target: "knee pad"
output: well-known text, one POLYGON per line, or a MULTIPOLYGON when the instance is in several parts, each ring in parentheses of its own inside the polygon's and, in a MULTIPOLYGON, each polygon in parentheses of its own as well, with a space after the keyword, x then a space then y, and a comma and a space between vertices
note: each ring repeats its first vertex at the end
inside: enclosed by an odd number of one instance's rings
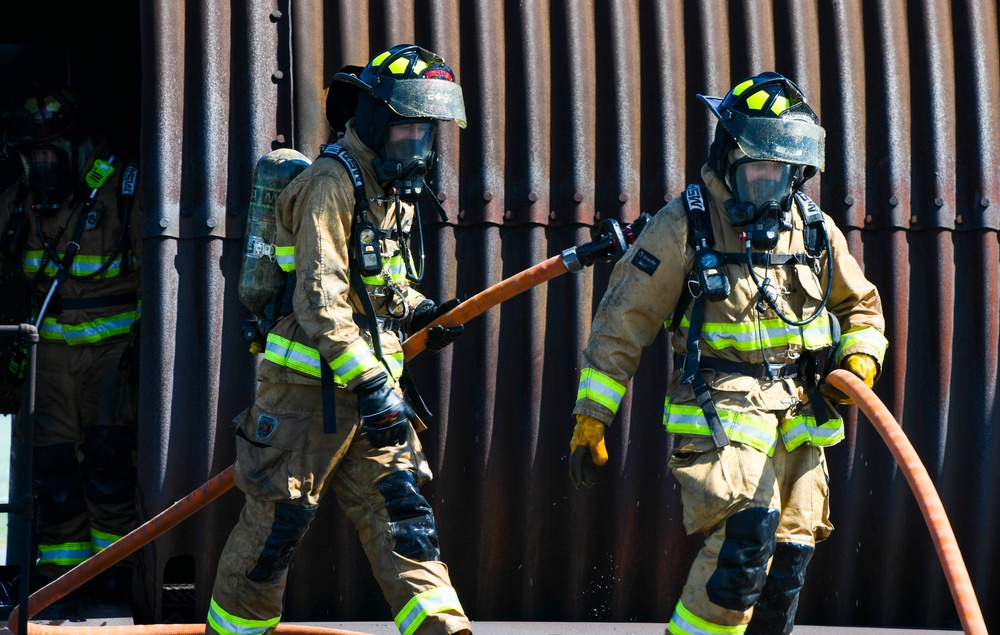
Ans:
POLYGON ((752 508, 738 512, 726 520, 725 530, 726 536, 719 554, 717 567, 705 587, 710 601, 728 610, 745 611, 755 604, 765 583, 768 562, 774 552, 776 540, 775 535, 780 517, 779 510, 763 508, 752 508))
POLYGON ((284 503, 275 504, 274 516, 269 534, 259 555, 255 567, 247 574, 247 578, 256 582, 270 582, 276 580, 287 568, 295 548, 307 531, 316 513, 318 505, 292 505, 284 503))
POLYGON ((772 561, 770 572, 754 610, 752 618, 747 630, 747 635, 757 635, 772 634, 786 635, 792 632, 800 592, 804 584, 806 569, 814 552, 814 547, 793 543, 780 543, 776 547, 772 561))
POLYGON ((427 501, 422 495, 412 474, 408 471, 401 471, 390 475, 379 483, 378 488, 384 499, 386 509, 389 516, 391 533, 395 541, 394 551, 400 555, 418 561, 440 561, 440 551, 433 513, 427 501))
POLYGON ((94 503, 99 504, 125 503, 134 500, 137 475, 133 455, 136 445, 136 432, 131 426, 100 426, 94 425, 84 427, 84 440, 81 447, 84 457, 81 464, 88 498, 94 503))
POLYGON ((33 448, 33 481, 41 518, 45 523, 59 524, 86 513, 86 504, 74 443, 64 443, 33 448))

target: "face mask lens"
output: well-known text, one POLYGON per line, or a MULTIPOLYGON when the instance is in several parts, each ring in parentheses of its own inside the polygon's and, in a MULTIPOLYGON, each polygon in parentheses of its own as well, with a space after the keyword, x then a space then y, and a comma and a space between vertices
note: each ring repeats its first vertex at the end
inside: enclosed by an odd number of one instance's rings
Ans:
POLYGON ((61 158, 57 152, 51 149, 34 149, 30 151, 31 171, 30 179, 33 186, 45 190, 54 190, 60 187, 63 183, 66 172, 66 167, 62 165, 61 158))
POLYGON ((406 173, 408 166, 419 160, 426 163, 431 158, 436 127, 434 122, 411 122, 392 123, 386 128, 384 146, 385 152, 384 160, 391 162, 399 163, 406 173))
POLYGON ((761 208, 769 202, 782 202, 790 192, 792 176, 792 165, 785 163, 770 161, 746 161, 736 166, 734 175, 735 195, 739 201, 752 204, 757 208, 761 208))

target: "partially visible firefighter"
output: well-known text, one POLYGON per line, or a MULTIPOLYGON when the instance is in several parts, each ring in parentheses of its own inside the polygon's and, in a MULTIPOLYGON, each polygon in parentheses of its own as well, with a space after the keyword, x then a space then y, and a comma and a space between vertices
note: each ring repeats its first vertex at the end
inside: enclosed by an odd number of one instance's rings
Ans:
MULTIPOLYGON (((4 151, 21 159, 22 177, 0 196, 0 292, 4 324, 35 324, 38 334, 32 468, 36 511, 37 563, 31 579, 35 589, 117 541, 135 527, 136 449, 141 228, 136 165, 116 154, 100 131, 92 130, 85 112, 71 88, 39 82, 29 87, 3 119, 4 151)), ((0 378, 3 412, 16 415, 23 404, 28 341, 9 336, 0 343, 0 378)), ((131 597, 131 572, 128 562, 116 565, 89 586, 107 599, 126 600, 131 597)))
MULTIPOLYGON (((419 205, 439 124, 452 121, 465 128, 464 99, 452 71, 441 57, 416 45, 398 45, 380 53, 356 74, 341 71, 330 86, 326 111, 332 128, 343 133, 285 187, 276 200, 274 259, 288 275, 265 313, 270 318, 258 332, 264 343, 258 386, 253 405, 236 418, 235 483, 246 495, 246 503, 221 555, 205 631, 222 635, 265 635, 280 623, 290 559, 327 493, 332 493, 358 530, 361 543, 401 634, 471 633, 470 626, 441 556, 434 514, 419 488, 432 477, 418 437, 420 404, 403 359, 401 341, 459 304, 456 298, 438 305, 413 288, 423 275, 419 205), (345 100, 357 104, 345 127, 338 117, 345 100)), ((464 327, 432 326, 428 332, 428 348, 438 352, 461 334, 464 327)), ((270 254, 273 250, 257 240, 249 249, 270 254)))
POLYGON ((570 475, 574 485, 594 485, 595 467, 606 463, 605 429, 613 420, 644 350, 665 323, 672 330, 673 370, 667 390, 663 421, 675 441, 668 465, 680 485, 685 530, 705 535, 667 629, 677 634, 790 633, 807 567, 817 543, 830 535, 828 471, 824 449, 844 439, 844 425, 834 406, 848 398, 822 380, 837 366, 853 372, 871 387, 879 374, 887 346, 880 296, 850 252, 843 233, 801 189, 806 180, 824 168, 824 130, 796 84, 778 73, 766 72, 737 83, 724 98, 698 96, 718 119, 714 141, 701 175, 703 184, 693 184, 658 212, 614 270, 596 314, 582 363, 570 457, 570 475))

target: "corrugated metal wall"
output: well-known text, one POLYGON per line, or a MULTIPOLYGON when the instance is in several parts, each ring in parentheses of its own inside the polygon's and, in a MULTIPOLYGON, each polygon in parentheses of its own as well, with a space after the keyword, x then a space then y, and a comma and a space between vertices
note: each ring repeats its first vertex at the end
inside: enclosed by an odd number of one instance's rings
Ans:
MULTIPOLYGON (((890 346, 878 393, 903 425, 943 497, 988 623, 1000 628, 997 488, 1000 466, 997 396, 1000 192, 998 15, 995 2, 770 0, 665 2, 444 0, 427 2, 279 0, 189 2, 142 0, 142 138, 145 197, 145 326, 144 409, 140 454, 143 513, 152 516, 232 463, 235 448, 229 422, 252 398, 255 361, 242 346, 237 282, 252 171, 257 157, 275 147, 292 146, 313 157, 326 136, 322 91, 333 73, 399 41, 415 41, 445 56, 465 91, 470 128, 442 134, 436 186, 451 221, 429 225, 427 294, 466 297, 590 237, 589 228, 607 216, 626 222, 655 211, 697 176, 715 125, 694 93, 721 95, 742 77, 772 68, 798 80, 827 128, 827 171, 806 189, 844 228, 854 253, 883 294, 890 346)), ((573 491, 567 477, 567 450, 580 354, 610 270, 604 263, 523 294, 469 323, 464 337, 446 353, 417 357, 412 366, 437 420, 422 437, 438 478, 425 490, 436 512, 445 557, 467 612, 476 620, 667 621, 699 541, 682 533, 677 485, 664 468, 670 440, 660 424, 670 348, 662 335, 647 351, 608 441, 611 460, 593 491, 573 491)), ((813 560, 799 611, 799 623, 957 627, 952 599, 917 506, 888 451, 869 424, 849 407, 850 439, 830 452, 835 532, 813 560)), ((285 620, 388 619, 389 615, 352 529, 329 499, 293 560, 285 620)), ((141 553, 151 619, 170 617, 159 584, 193 561, 198 620, 206 610, 217 557, 242 503, 235 489, 141 553)))

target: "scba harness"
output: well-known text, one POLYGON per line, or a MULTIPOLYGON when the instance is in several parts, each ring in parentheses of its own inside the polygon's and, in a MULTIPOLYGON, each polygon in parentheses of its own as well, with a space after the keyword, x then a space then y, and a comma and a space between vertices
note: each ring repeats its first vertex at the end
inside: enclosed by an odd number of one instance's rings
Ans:
MULTIPOLYGON (((372 350, 376 359, 393 376, 392 366, 383 354, 379 333, 391 331, 401 334, 405 312, 405 292, 390 281, 385 284, 389 292, 398 295, 404 306, 404 315, 387 318, 377 316, 367 285, 376 277, 384 273, 383 255, 380 249, 380 240, 384 238, 397 238, 400 242, 404 260, 410 259, 405 244, 409 236, 401 226, 389 231, 381 230, 367 218, 370 207, 361 172, 355 159, 347 150, 338 144, 327 144, 320 147, 320 156, 335 159, 343 165, 351 179, 355 199, 349 247, 351 253, 350 282, 364 309, 364 315, 353 315, 355 323, 369 333, 372 350)), ((265 341, 270 330, 281 318, 294 313, 293 299, 297 276, 293 270, 281 272, 279 283, 270 291, 270 300, 254 313, 263 313, 244 323, 244 338, 251 345, 265 341)), ((319 363, 323 398, 324 433, 336 433, 335 409, 336 389, 332 370, 327 363, 319 363)), ((399 380, 419 415, 425 419, 431 416, 410 376, 404 360, 399 380)), ((407 280, 418 281, 420 277, 406 268, 407 280)), ((247 297, 256 293, 257 289, 247 289, 247 297)), ((292 179, 286 177, 281 189, 292 179)), ((273 246, 268 246, 264 251, 274 251, 273 246)), ((252 249, 260 251, 260 247, 255 244, 252 249)), ((257 257, 249 253, 244 258, 257 257)), ((256 352, 261 349, 252 347, 251 351, 256 352)))
MULTIPOLYGON (((801 354, 794 362, 779 364, 767 362, 756 364, 702 356, 699 344, 702 334, 705 301, 720 302, 729 296, 731 288, 725 268, 729 264, 748 265, 752 273, 754 265, 808 265, 818 277, 821 270, 820 258, 825 251, 829 259, 829 242, 824 219, 819 207, 804 193, 796 190, 795 199, 805 224, 804 232, 805 254, 774 254, 767 252, 723 253, 714 250, 715 240, 706 204, 706 194, 702 185, 692 184, 687 187, 683 198, 689 227, 688 244, 694 251, 694 265, 688 276, 678 303, 667 326, 671 332, 676 331, 689 307, 691 308, 685 354, 674 353, 674 367, 682 369, 681 383, 691 386, 708 424, 715 445, 720 448, 730 443, 707 385, 700 371, 704 369, 774 381, 795 376, 805 383, 815 419, 820 426, 830 418, 819 388, 830 366, 840 339, 839 322, 828 312, 831 328, 832 344, 826 348, 801 354)), ((768 286, 757 283, 762 297, 757 306, 762 313, 771 307, 784 321, 794 325, 803 325, 820 315, 825 305, 825 299, 810 318, 799 322, 790 321, 780 310, 768 286)), ((828 267, 827 296, 832 279, 832 268, 828 267)), ((783 221, 790 226, 790 218, 783 221)))

